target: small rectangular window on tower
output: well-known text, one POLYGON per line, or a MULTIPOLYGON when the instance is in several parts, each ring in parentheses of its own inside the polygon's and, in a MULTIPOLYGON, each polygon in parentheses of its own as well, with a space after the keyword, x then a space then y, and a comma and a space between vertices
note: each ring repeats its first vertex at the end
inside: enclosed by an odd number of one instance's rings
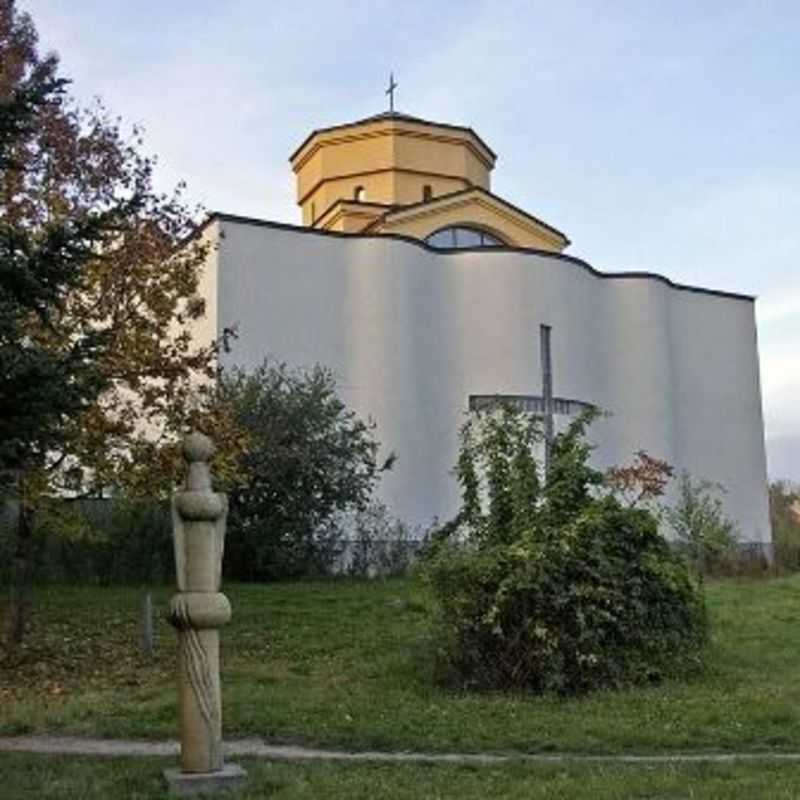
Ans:
POLYGON ((423 186, 423 201, 427 202, 433 198, 433 191, 431 185, 427 184, 423 186))

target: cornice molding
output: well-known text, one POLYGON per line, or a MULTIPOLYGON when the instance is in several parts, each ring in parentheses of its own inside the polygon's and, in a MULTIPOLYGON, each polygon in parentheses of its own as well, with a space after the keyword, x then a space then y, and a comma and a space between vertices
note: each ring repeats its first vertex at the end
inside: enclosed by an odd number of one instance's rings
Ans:
POLYGON ((326 147, 384 137, 404 137, 420 139, 465 147, 472 152, 489 172, 495 167, 496 157, 487 147, 477 146, 483 142, 470 129, 454 128, 463 133, 459 137, 445 132, 437 134, 429 132, 397 127, 396 123, 384 121, 372 123, 380 127, 369 130, 356 130, 348 133, 343 131, 337 134, 338 128, 324 130, 313 133, 300 150, 296 151, 289 159, 294 172, 298 173, 319 150, 326 147))
POLYGON ((582 259, 566 254, 532 248, 511 247, 473 248, 435 248, 413 237, 391 233, 381 234, 347 233, 307 227, 220 212, 211 212, 205 221, 198 226, 191 238, 202 235, 212 223, 228 223, 272 229, 296 234, 338 238, 342 239, 373 240, 377 242, 397 242, 419 248, 427 252, 449 258, 469 253, 480 253, 490 257, 501 257, 505 254, 514 253, 534 255, 571 264, 586 270, 591 275, 602 280, 621 280, 642 279, 657 282, 676 290, 721 297, 753 303, 757 296, 677 283, 660 274, 644 271, 616 272, 601 272, 582 259))
POLYGON ((296 159, 305 148, 315 137, 351 128, 390 123, 397 124, 415 125, 459 132, 473 137, 486 152, 493 163, 497 157, 495 153, 486 143, 471 127, 433 121, 415 117, 406 114, 396 113, 383 113, 359 120, 313 130, 289 157, 289 161, 293 164, 296 159))
MULTIPOLYGON (((570 243, 568 238, 550 226, 527 214, 520 211, 493 195, 486 195, 475 187, 457 197, 448 195, 433 200, 428 204, 409 210, 400 208, 386 212, 381 219, 381 224, 388 228, 428 217, 435 217, 455 209, 477 206, 499 216, 512 225, 522 228, 563 248, 570 243)), ((470 219, 465 217, 463 224, 470 224, 470 219)))

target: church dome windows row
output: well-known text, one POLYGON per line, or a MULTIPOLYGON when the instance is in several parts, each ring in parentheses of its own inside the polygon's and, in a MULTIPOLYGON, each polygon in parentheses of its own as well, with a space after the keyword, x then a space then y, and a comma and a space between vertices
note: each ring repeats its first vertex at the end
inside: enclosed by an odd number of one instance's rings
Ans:
POLYGON ((504 246, 506 244, 492 234, 478 228, 463 226, 449 226, 438 230, 431 234, 425 239, 425 243, 434 248, 455 248, 459 249, 468 248, 504 246))

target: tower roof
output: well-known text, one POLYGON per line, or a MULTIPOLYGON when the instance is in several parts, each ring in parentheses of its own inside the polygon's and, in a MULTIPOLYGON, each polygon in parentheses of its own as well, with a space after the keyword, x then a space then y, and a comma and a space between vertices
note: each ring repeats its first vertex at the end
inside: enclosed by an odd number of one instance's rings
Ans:
POLYGON ((434 121, 395 111, 386 111, 359 120, 316 129, 312 131, 289 157, 289 162, 294 162, 312 140, 321 135, 344 130, 348 128, 368 125, 372 123, 402 122, 434 128, 449 130, 466 134, 473 138, 479 146, 488 156, 493 163, 496 159, 496 154, 486 143, 471 127, 434 121))

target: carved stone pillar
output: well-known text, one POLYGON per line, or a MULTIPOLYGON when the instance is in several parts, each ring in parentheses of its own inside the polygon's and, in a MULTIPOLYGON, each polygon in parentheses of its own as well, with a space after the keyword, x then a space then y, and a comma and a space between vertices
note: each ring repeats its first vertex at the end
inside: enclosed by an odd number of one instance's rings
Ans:
POLYGON ((245 780, 245 773, 239 766, 224 763, 222 748, 221 705, 219 666, 219 628, 231 619, 231 609, 228 599, 220 591, 227 508, 227 496, 212 491, 211 475, 208 462, 213 454, 213 444, 204 434, 193 433, 184 440, 183 451, 188 468, 184 487, 173 498, 173 532, 178 593, 171 600, 169 620, 177 631, 179 640, 179 722, 181 747, 180 770, 165 770, 165 776, 171 790, 180 794, 210 793, 217 789, 235 788, 245 780))

